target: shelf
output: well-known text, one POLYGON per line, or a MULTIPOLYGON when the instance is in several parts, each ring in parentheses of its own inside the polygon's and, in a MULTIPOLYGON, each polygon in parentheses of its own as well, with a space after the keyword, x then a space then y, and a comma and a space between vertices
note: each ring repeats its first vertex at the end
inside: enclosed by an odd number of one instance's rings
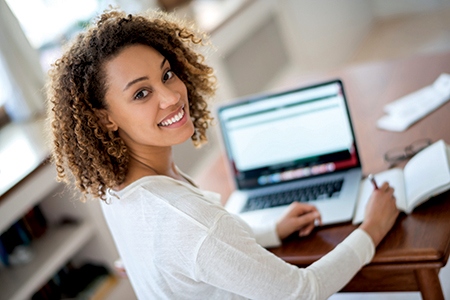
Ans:
POLYGON ((45 118, 39 118, 35 120, 27 122, 12 122, 0 129, 0 197, 13 188, 35 170, 41 163, 47 159, 50 154, 50 145, 47 141, 45 133, 45 129, 46 125, 45 118))
POLYGON ((34 254, 34 258, 30 263, 0 270, 0 299, 21 300, 29 298, 54 275, 78 252, 93 235, 94 231, 90 223, 84 222, 84 223, 73 225, 65 225, 55 228, 49 228, 47 232, 40 238, 32 242, 31 247, 34 254))
POLYGON ((32 176, 31 180, 26 180, 21 184, 19 188, 13 190, 5 196, 0 203, 0 234, 13 224, 17 220, 21 218, 25 214, 35 205, 41 201, 58 187, 59 183, 55 180, 56 176, 56 171, 54 166, 50 164, 45 164, 37 169, 31 176, 32 176))

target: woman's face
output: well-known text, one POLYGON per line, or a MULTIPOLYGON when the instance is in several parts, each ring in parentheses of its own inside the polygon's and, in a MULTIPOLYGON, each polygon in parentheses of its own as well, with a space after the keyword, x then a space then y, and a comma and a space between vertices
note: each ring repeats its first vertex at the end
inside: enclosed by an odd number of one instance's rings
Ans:
POLYGON ((122 50, 118 55, 104 65, 107 79, 107 88, 106 97, 107 109, 103 111, 104 115, 102 119, 106 126, 111 130, 118 130, 119 134, 129 148, 134 149, 138 147, 166 147, 181 143, 190 138, 194 132, 194 126, 189 114, 189 109, 186 85, 171 71, 170 63, 157 51, 149 46, 139 45, 133 45, 122 50))

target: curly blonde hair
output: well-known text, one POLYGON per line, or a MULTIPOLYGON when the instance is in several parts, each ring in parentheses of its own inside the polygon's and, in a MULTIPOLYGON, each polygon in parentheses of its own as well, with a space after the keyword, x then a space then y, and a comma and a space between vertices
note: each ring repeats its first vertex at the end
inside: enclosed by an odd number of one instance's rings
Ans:
POLYGON ((169 62, 173 71, 186 85, 188 93, 190 114, 194 124, 195 131, 191 138, 196 148, 207 141, 206 130, 212 120, 207 106, 206 99, 213 96, 216 89, 213 69, 204 63, 204 56, 193 50, 197 45, 205 45, 206 36, 202 35, 165 13, 156 11, 133 15, 111 8, 98 17, 93 24, 77 36, 62 56, 52 66, 49 72, 49 81, 47 86, 48 110, 52 133, 53 145, 52 157, 57 169, 57 180, 73 184, 82 192, 82 201, 89 196, 105 200, 107 189, 120 185, 124 180, 128 170, 129 157, 126 146, 117 133, 105 130, 94 111, 106 107, 105 97, 106 85, 104 65, 126 47, 136 44, 148 45, 161 53, 169 62))

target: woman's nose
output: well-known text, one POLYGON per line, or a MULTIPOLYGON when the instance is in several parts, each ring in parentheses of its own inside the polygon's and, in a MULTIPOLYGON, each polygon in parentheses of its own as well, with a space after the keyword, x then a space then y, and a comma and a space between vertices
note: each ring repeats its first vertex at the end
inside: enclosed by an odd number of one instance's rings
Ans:
POLYGON ((160 107, 161 109, 165 109, 173 105, 178 103, 180 99, 180 94, 178 91, 171 89, 167 87, 162 87, 159 91, 160 103, 160 107))

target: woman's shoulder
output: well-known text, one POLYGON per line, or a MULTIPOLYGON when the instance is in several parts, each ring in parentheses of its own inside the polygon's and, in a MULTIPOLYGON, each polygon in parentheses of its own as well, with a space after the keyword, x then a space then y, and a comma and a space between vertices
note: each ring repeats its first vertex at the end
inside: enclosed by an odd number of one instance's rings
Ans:
POLYGON ((185 216, 175 222, 187 221, 208 231, 219 218, 218 216, 226 213, 225 209, 220 203, 220 195, 216 193, 201 190, 183 181, 178 181, 166 176, 148 176, 140 179, 134 182, 122 190, 116 193, 116 197, 110 196, 111 207, 107 210, 114 211, 119 211, 121 215, 127 211, 146 211, 152 214, 157 213, 157 218, 168 215, 175 214, 175 216, 185 216))
POLYGON ((146 176, 139 178, 122 189, 118 191, 110 190, 109 194, 116 197, 114 198, 131 200, 136 198, 138 194, 155 197, 159 198, 168 202, 178 202, 182 199, 187 200, 192 204, 196 199, 200 199, 209 203, 220 205, 220 196, 218 193, 202 190, 196 186, 189 182, 177 180, 167 176, 157 175, 153 175, 151 176, 146 176))

